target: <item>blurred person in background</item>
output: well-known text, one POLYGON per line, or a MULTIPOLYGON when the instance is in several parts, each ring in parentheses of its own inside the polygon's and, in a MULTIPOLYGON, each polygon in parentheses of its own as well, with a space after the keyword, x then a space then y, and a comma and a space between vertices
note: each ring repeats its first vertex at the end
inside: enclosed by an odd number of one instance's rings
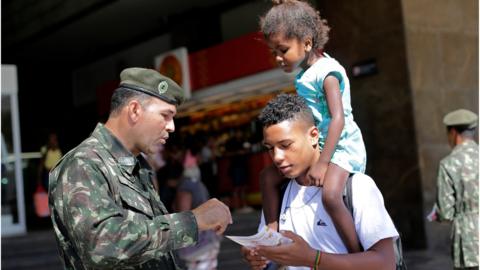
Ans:
MULTIPOLYGON (((177 188, 175 203, 175 211, 187 211, 198 206, 206 201, 210 198, 209 193, 202 180, 200 169, 198 166, 198 150, 196 146, 187 148, 183 164, 184 169, 182 179, 177 188)), ((218 263, 217 258, 220 248, 220 239, 213 230, 207 230, 199 233, 198 240, 196 245, 178 250, 179 257, 183 260, 188 270, 212 270, 216 269, 218 263)))
POLYGON ((162 199, 162 201, 169 212, 173 212, 173 206, 177 188, 178 184, 181 180, 184 168, 183 167, 183 162, 184 150, 177 145, 168 145, 163 153, 165 160, 165 165, 157 171, 157 177, 159 184, 159 194, 162 199))
POLYGON ((248 163, 248 144, 245 140, 242 130, 236 129, 226 144, 226 149, 230 158, 230 163, 228 172, 233 184, 232 205, 236 212, 241 213, 248 213, 253 211, 253 208, 247 206, 246 199, 246 192, 248 181, 249 170, 248 163))
POLYGON ((39 164, 38 171, 37 184, 42 184, 43 188, 48 189, 48 179, 50 170, 55 166, 62 156, 62 152, 59 146, 58 137, 55 132, 49 132, 48 137, 46 145, 42 146, 40 150, 41 158, 39 164))
POLYGON ((218 197, 218 172, 216 160, 217 156, 217 151, 215 143, 215 139, 212 137, 204 138, 204 142, 199 154, 199 165, 202 177, 202 181, 206 186, 208 190, 211 197, 218 197))
POLYGON ((449 144, 453 149, 450 154, 440 161, 437 180, 437 192, 436 203, 434 207, 435 213, 431 220, 452 222, 452 231, 451 235, 452 245, 451 249, 454 266, 454 269, 478 269, 479 263, 479 232, 478 228, 479 210, 479 193, 478 189, 479 181, 479 169, 478 171, 479 159, 478 144, 474 141, 475 135, 475 130, 478 124, 478 115, 468 110, 460 109, 449 113, 444 117, 443 122, 447 128, 448 140, 449 144))

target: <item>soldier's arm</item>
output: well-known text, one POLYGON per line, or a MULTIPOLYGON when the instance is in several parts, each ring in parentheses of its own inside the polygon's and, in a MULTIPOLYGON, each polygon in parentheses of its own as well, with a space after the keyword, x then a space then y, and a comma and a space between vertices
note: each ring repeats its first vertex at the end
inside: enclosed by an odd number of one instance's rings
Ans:
POLYGON ((453 182, 444 162, 441 162, 439 168, 437 180, 437 192, 436 201, 437 215, 438 221, 449 221, 453 220, 455 209, 455 197, 453 185, 453 182))
POLYGON ((151 219, 137 209, 132 207, 121 208, 115 202, 102 172, 94 165, 77 158, 59 177, 63 185, 68 185, 63 189, 69 193, 64 196, 64 222, 69 232, 83 262, 90 267, 101 268, 113 268, 124 265, 138 264, 154 258, 158 258, 170 251, 191 245, 197 241, 198 230, 195 218, 191 211, 160 216, 151 219))

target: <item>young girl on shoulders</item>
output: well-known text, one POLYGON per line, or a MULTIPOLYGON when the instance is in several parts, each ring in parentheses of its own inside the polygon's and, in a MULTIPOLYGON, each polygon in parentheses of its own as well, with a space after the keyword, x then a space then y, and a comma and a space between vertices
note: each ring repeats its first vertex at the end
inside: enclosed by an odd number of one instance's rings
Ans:
MULTIPOLYGON (((272 1, 274 5, 261 19, 260 26, 265 38, 275 57, 277 64, 286 72, 292 72, 300 70, 296 77, 295 84, 297 93, 305 99, 312 111, 320 133, 319 143, 321 154, 320 160, 310 168, 308 175, 312 185, 323 186, 322 201, 346 247, 351 253, 361 251, 352 217, 343 202, 342 195, 349 173, 364 172, 366 164, 366 153, 360 129, 355 122, 353 118, 350 100, 350 84, 344 68, 337 61, 326 54, 323 50, 328 40, 328 33, 330 29, 319 13, 309 3, 297 0, 272 1)), ((270 227, 278 230, 278 221, 280 193, 280 187, 284 180, 283 175, 288 175, 289 164, 277 164, 281 171, 272 166, 263 171, 261 177, 261 187, 264 198, 263 205, 266 220, 270 227)))

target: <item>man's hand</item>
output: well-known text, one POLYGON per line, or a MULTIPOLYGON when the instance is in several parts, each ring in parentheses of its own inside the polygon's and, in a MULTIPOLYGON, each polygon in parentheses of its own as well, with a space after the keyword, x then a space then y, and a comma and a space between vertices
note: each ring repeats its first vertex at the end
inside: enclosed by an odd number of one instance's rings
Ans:
POLYGON ((313 165, 312 165, 310 169, 307 174, 307 179, 311 181, 309 185, 320 186, 318 187, 323 186, 324 178, 325 175, 328 168, 328 162, 320 161, 320 160, 313 165))
POLYGON ((223 234, 229 224, 232 224, 232 220, 231 215, 229 208, 225 204, 214 198, 215 199, 211 199, 192 210, 192 212, 196 219, 199 231, 210 230, 214 230, 218 235, 223 234))
POLYGON ((244 258, 250 266, 252 270, 260 270, 265 268, 267 264, 267 260, 263 257, 258 254, 255 250, 244 247, 241 247, 241 252, 244 258))
MULTIPOLYGON (((366 251, 352 254, 336 254, 322 253, 320 261, 320 265, 322 269, 341 270, 347 270, 351 269, 360 270, 369 270, 373 269, 384 270, 391 270, 395 269, 395 257, 392 242, 392 238, 384 238, 377 242, 366 251)), ((259 246, 254 249, 258 254, 265 257, 270 260, 283 265, 296 266, 313 267, 315 262, 316 250, 310 247, 308 243, 302 238, 292 232, 287 231, 282 233, 286 237, 292 239, 294 243, 276 246, 259 246)))
POLYGON ((259 246, 255 249, 259 255, 266 257, 266 258, 282 265, 295 266, 305 266, 312 267, 315 262, 316 251, 310 247, 308 243, 302 238, 296 234, 290 231, 281 232, 284 236, 293 240, 293 243, 276 246, 259 246))
POLYGON ((427 220, 431 222, 436 221, 441 221, 438 218, 436 205, 435 204, 431 211, 427 216, 427 220))

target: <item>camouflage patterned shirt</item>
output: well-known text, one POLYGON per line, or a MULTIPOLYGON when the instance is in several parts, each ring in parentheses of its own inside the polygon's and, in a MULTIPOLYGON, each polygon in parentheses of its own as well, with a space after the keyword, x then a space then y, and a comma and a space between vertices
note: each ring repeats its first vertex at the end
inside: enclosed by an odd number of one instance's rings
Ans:
POLYGON ((133 156, 102 124, 98 124, 91 136, 74 149, 65 155, 50 174, 49 195, 49 205, 60 254, 66 269, 180 269, 174 250, 195 244, 198 237, 198 230, 195 217, 191 211, 172 214, 168 213, 154 189, 151 181, 152 171, 141 155, 137 157, 133 156))
POLYGON ((467 140, 461 144, 457 145, 449 155, 441 160, 439 170, 437 182, 437 195, 436 210, 439 221, 452 221, 452 254, 454 267, 474 267, 479 265, 478 258, 479 243, 478 232, 478 213, 479 197, 478 184, 479 180, 478 159, 478 146, 473 140, 467 140))

